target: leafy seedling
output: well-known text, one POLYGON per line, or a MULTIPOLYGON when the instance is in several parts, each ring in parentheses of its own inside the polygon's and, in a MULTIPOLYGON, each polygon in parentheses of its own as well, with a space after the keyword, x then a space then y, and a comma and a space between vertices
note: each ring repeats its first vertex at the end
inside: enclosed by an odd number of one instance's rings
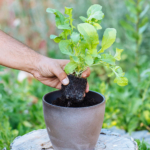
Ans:
POLYGON ((116 75, 114 82, 121 86, 124 86, 128 84, 128 79, 123 75, 126 74, 122 71, 121 67, 116 65, 116 61, 120 61, 121 59, 121 54, 123 50, 123 49, 116 48, 116 52, 115 56, 113 56, 107 52, 104 51, 109 48, 115 41, 116 37, 116 29, 112 28, 107 28, 104 32, 101 44, 101 49, 96 49, 99 44, 99 37, 97 31, 98 30, 102 29, 101 25, 100 24, 103 18, 104 18, 104 14, 102 11, 102 6, 101 6, 97 4, 93 4, 87 11, 87 17, 80 16, 80 19, 85 23, 82 23, 78 24, 76 28, 73 24, 72 12, 73 8, 71 8, 65 7, 65 14, 68 16, 64 16, 62 13, 55 9, 47 8, 46 12, 55 14, 55 19, 57 28, 63 30, 61 34, 58 35, 60 36, 52 35, 49 37, 55 41, 55 42, 60 44, 59 45, 60 51, 64 54, 69 55, 70 59, 70 61, 65 67, 65 72, 68 74, 73 74, 78 77, 81 77, 82 72, 86 70, 88 66, 89 67, 96 65, 102 64, 112 70, 112 73, 107 76, 110 76, 116 75))

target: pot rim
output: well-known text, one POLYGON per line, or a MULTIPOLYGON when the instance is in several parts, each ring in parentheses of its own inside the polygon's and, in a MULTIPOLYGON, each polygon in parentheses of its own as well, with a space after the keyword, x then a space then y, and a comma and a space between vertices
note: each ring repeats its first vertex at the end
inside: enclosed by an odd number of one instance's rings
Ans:
POLYGON ((97 107, 100 105, 103 105, 105 102, 106 101, 105 96, 100 93, 93 91, 89 90, 91 91, 88 91, 99 95, 103 98, 103 101, 102 102, 92 106, 82 107, 64 107, 51 104, 46 101, 45 98, 48 94, 57 92, 58 91, 62 91, 60 90, 55 90, 57 91, 50 92, 44 95, 42 99, 43 99, 43 102, 47 105, 51 106, 52 107, 63 109, 85 109, 97 107))

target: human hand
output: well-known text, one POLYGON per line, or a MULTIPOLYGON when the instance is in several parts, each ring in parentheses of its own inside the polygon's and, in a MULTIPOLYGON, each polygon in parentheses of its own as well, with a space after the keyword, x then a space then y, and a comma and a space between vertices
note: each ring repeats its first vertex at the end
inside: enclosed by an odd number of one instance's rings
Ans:
MULTIPOLYGON (((61 84, 65 85, 69 84, 69 80, 66 73, 64 72, 64 68, 67 63, 69 63, 69 60, 57 59, 53 59, 43 56, 39 56, 41 57, 36 64, 36 68, 34 72, 32 73, 35 78, 44 84, 54 88, 61 89, 61 84)), ((85 78, 87 78, 90 74, 90 68, 86 68, 88 69, 82 73, 82 77, 85 78)), ((89 84, 87 84, 86 91, 85 90, 86 94, 89 90, 89 84)))

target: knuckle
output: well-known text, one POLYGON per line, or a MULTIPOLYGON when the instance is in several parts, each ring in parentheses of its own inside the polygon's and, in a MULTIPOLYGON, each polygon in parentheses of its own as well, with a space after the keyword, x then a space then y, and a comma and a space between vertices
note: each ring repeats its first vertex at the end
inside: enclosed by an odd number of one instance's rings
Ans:
POLYGON ((42 76, 38 73, 35 73, 33 74, 34 78, 36 78, 38 81, 41 77, 42 76))

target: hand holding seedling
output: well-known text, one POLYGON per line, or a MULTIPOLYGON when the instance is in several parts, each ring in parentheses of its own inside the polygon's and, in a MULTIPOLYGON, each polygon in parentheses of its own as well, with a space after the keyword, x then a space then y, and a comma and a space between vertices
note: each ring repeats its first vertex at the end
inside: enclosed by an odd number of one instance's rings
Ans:
POLYGON ((114 82, 121 86, 124 86, 128 84, 128 79, 124 76, 125 74, 120 66, 116 65, 116 61, 122 60, 121 59, 121 54, 123 50, 123 49, 116 48, 116 54, 113 56, 109 53, 104 50, 108 49, 115 41, 116 37, 116 29, 112 28, 107 28, 104 32, 101 44, 101 48, 99 50, 98 47, 99 43, 99 39, 97 31, 103 28, 100 25, 100 24, 104 16, 104 14, 102 11, 102 6, 97 4, 93 4, 87 11, 87 17, 85 17, 81 16, 80 19, 85 23, 79 23, 76 28, 73 24, 73 20, 72 15, 73 8, 71 8, 65 7, 65 15, 64 15, 56 9, 49 8, 48 7, 46 11, 49 13, 55 14, 55 19, 57 28, 61 30, 63 30, 61 34, 58 35, 60 36, 52 35, 49 37, 55 41, 55 42, 60 44, 59 45, 60 51, 64 54, 69 55, 70 59, 70 61, 65 67, 65 72, 68 74, 72 74, 78 77, 81 77, 82 72, 88 67, 101 64, 106 67, 108 67, 111 71, 112 69, 112 73, 107 76, 111 76, 115 75, 116 76, 114 80, 114 82))
MULTIPOLYGON (((34 77, 41 82, 46 85, 59 89, 61 89, 61 84, 65 85, 69 84, 69 80, 66 73, 64 71, 65 66, 69 63, 69 60, 55 59, 51 59, 47 57, 43 56, 42 56, 38 62, 37 64, 38 68, 37 69, 34 73, 34 77)), ((90 74, 90 68, 88 68, 82 73, 82 77, 84 78, 87 78, 90 74)), ((85 90, 86 94, 89 90, 89 87, 87 83, 86 92, 85 90)))
MULTIPOLYGON (((25 45, 9 36, 0 30, 0 54, 1 52, 0 59, 0 65, 6 66, 7 67, 25 71, 30 73, 38 80, 44 84, 49 86, 52 87, 60 89, 61 88, 61 84, 63 84, 65 85, 69 83, 68 77, 67 76, 63 69, 68 62, 69 64, 69 60, 53 59, 43 56, 37 53, 26 46, 25 45)), ((81 75, 84 77, 88 77, 90 74, 90 70, 89 68, 81 75)), ((87 84, 86 92, 88 92, 89 88, 87 84)))

